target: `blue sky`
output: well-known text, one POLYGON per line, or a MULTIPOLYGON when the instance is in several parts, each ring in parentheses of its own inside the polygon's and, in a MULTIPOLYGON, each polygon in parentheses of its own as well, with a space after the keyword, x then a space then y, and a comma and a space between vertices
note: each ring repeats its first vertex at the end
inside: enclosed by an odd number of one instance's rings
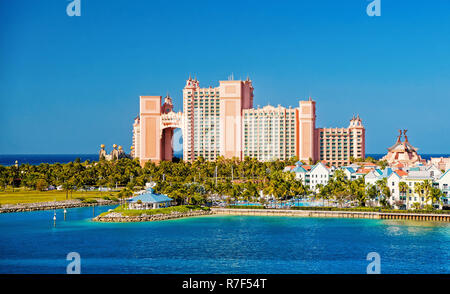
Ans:
POLYGON ((317 125, 321 127, 346 127, 353 114, 359 113, 366 128, 366 153, 383 153, 394 143, 398 128, 407 129, 410 140, 423 153, 450 153, 449 119, 450 105, 450 1, 382 0, 381 17, 369 17, 366 13, 367 0, 249 1, 242 0, 216 1, 169 1, 81 0, 81 17, 69 17, 66 13, 67 0, 0 0, 0 154, 29 153, 96 153, 101 142, 110 147, 114 143, 130 148, 132 123, 139 110, 138 95, 165 95, 169 90, 177 109, 181 109, 182 89, 189 73, 196 74, 202 86, 216 85, 233 73, 235 78, 250 76, 255 88, 254 105, 278 104, 297 106, 299 100, 311 95, 317 102, 317 125))

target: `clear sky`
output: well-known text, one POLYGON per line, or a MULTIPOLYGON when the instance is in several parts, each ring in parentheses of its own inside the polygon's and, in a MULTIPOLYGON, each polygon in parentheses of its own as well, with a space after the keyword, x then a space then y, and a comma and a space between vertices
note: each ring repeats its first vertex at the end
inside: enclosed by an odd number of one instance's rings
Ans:
POLYGON ((66 13, 67 0, 0 0, 0 154, 31 153, 96 153, 101 143, 107 144, 108 152, 114 142, 130 150, 133 121, 139 110, 138 95, 165 95, 169 90, 178 111, 182 106, 182 90, 189 73, 196 74, 201 86, 216 85, 233 73, 235 78, 251 76, 255 90, 254 105, 298 105, 298 101, 311 95, 317 102, 317 127, 347 127, 352 114, 359 113, 366 128, 366 153, 384 153, 395 141, 398 129, 408 129, 409 141, 424 153, 450 153, 449 119, 450 115, 450 0, 382 0, 381 17, 369 17, 366 13, 367 0, 250 1, 242 0, 213 1, 81 0, 81 16, 69 17, 66 13))

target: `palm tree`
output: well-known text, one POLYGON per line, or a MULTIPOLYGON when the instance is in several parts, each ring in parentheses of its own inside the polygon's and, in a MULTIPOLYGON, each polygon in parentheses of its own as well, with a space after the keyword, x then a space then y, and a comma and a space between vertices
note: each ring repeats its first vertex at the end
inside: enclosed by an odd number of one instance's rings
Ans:
POLYGON ((431 202, 434 209, 434 204, 438 204, 441 205, 441 197, 445 196, 444 195, 444 194, 440 189, 433 187, 432 188, 429 197, 429 199, 431 202))
POLYGON ((68 193, 71 189, 72 185, 71 187, 71 182, 69 181, 65 181, 62 185, 63 190, 66 192, 66 201, 68 198, 68 193))
POLYGON ((317 195, 318 195, 321 200, 322 198, 322 206, 326 206, 324 204, 326 198, 328 201, 329 196, 327 186, 326 186, 322 184, 318 184, 316 187, 318 190, 319 191, 317 195))
POLYGON ((376 184, 377 187, 380 194, 379 200, 379 204, 382 204, 383 206, 387 206, 387 201, 391 195, 390 190, 387 184, 387 178, 383 178, 383 179, 377 181, 376 184))
POLYGON ((121 204, 125 209, 126 199, 128 197, 133 195, 133 191, 127 188, 123 188, 118 194, 118 196, 121 200, 121 204))
POLYGON ((365 206, 366 200, 367 200, 365 188, 365 184, 364 177, 363 179, 362 177, 350 182, 353 186, 353 190, 354 192, 359 205, 360 206, 365 206))
POLYGON ((425 198, 426 202, 427 202, 430 200, 431 200, 431 205, 433 204, 432 199, 430 199, 430 196, 432 188, 433 188, 430 180, 425 180, 420 183, 415 183, 415 191, 420 197, 425 198))
POLYGON ((406 192, 407 192, 409 188, 407 184, 405 183, 407 182, 403 182, 403 181, 399 183, 399 190, 401 194, 402 192, 401 196, 403 193, 406 197, 406 192))
POLYGON ((378 196, 378 193, 376 185, 373 185, 369 183, 366 186, 365 192, 367 197, 372 201, 378 196))

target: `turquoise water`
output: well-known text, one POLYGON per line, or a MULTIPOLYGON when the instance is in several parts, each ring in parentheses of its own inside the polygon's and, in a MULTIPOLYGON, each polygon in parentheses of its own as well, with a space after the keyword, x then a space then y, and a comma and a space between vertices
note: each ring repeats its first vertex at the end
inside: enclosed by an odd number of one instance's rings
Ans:
MULTIPOLYGON (((66 273, 66 255, 70 252, 78 252, 81 257, 81 273, 366 273, 367 262, 366 257, 369 252, 378 252, 381 257, 381 273, 450 273, 450 225, 442 223, 424 223, 401 221, 358 219, 239 216, 209 216, 159 222, 112 224, 90 222, 93 212, 92 207, 68 209, 67 220, 63 221, 63 211, 57 210, 56 227, 53 227, 53 211, 41 211, 20 213, 0 214, 0 273, 66 273)), ((95 207, 95 214, 105 211, 111 207, 95 207)))

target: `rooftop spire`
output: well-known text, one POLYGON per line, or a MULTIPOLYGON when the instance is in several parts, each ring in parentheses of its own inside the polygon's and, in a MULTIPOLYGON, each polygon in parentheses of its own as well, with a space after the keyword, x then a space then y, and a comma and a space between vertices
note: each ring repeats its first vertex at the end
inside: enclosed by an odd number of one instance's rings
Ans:
POLYGON ((401 143, 402 130, 399 130, 399 134, 397 138, 397 143, 401 143))
POLYGON ((404 128, 403 133, 405 140, 405 142, 408 143, 408 138, 406 134, 407 133, 407 129, 405 129, 404 128))

